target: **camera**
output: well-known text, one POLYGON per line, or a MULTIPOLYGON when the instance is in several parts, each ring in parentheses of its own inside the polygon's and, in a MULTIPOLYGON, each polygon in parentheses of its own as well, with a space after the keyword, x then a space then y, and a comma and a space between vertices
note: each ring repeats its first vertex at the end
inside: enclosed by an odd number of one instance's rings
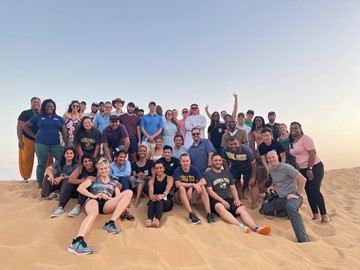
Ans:
POLYGON ((279 197, 277 193, 274 189, 270 189, 270 193, 265 196, 264 199, 264 203, 268 203, 279 197))

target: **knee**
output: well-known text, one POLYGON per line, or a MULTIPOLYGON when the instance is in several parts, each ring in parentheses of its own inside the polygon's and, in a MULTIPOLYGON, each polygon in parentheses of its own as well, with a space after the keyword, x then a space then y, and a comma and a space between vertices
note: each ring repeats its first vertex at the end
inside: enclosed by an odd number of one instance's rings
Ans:
POLYGON ((180 194, 186 193, 186 191, 185 187, 181 186, 180 185, 179 190, 180 194))
POLYGON ((288 213, 291 212, 296 212, 298 211, 298 207, 296 206, 295 202, 292 202, 291 200, 287 202, 285 206, 285 208, 288 213))
POLYGON ((221 203, 216 203, 214 209, 215 207, 215 210, 220 216, 222 212, 226 210, 223 204, 221 203))
POLYGON ((126 190, 122 192, 126 197, 131 199, 133 195, 133 191, 131 190, 126 190))

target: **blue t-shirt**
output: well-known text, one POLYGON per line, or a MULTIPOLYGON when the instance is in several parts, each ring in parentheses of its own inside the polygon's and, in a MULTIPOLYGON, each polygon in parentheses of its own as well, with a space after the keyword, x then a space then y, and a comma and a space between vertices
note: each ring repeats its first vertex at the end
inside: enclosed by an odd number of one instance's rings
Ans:
POLYGON ((190 167, 189 172, 184 172, 182 168, 183 167, 178 167, 174 172, 174 173, 173 177, 175 182, 180 181, 184 183, 196 184, 199 180, 203 178, 203 176, 201 172, 195 167, 192 165, 190 165, 190 167))
POLYGON ((213 144, 207 139, 201 139, 199 144, 197 146, 193 145, 191 145, 188 151, 190 155, 191 160, 192 164, 193 165, 197 168, 203 173, 204 173, 208 166, 208 154, 215 151, 213 144))
POLYGON ((58 115, 55 114, 55 115, 51 117, 47 115, 41 114, 42 115, 37 115, 32 117, 29 121, 34 125, 37 125, 39 129, 38 133, 36 134, 35 141, 37 143, 49 145, 56 145, 60 143, 59 133, 63 127, 61 126, 65 126, 65 122, 63 118, 58 115))
POLYGON ((49 166, 54 167, 52 168, 56 169, 56 173, 53 175, 56 177, 60 176, 62 174, 69 176, 76 168, 80 166, 80 164, 76 163, 71 165, 67 165, 65 164, 62 168, 60 165, 60 161, 58 160, 56 161, 49 166))

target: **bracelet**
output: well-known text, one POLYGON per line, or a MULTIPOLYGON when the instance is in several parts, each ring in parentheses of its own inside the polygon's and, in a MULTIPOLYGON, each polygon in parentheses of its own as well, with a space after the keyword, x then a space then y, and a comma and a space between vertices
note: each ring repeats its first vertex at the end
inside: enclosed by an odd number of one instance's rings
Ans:
POLYGON ((165 192, 162 193, 166 196, 167 196, 167 193, 165 192))

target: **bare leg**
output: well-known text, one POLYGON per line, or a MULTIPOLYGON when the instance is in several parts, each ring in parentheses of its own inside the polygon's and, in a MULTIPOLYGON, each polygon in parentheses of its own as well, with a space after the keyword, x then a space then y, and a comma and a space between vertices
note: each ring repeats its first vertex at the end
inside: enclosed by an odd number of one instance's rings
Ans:
POLYGON ((209 195, 208 194, 206 190, 205 186, 202 186, 201 200, 204 206, 206 213, 207 214, 211 212, 210 207, 209 195))
POLYGON ((255 185, 251 185, 251 201, 252 199, 251 209, 255 209, 256 208, 256 204, 259 194, 259 189, 257 183, 253 184, 255 185))
POLYGON ((235 181, 235 185, 238 193, 239 199, 242 200, 243 198, 243 192, 241 183, 241 179, 236 179, 235 181))
POLYGON ((98 202, 97 201, 92 199, 93 200, 88 201, 85 206, 85 210, 87 214, 86 218, 83 221, 81 225, 77 236, 85 236, 85 235, 90 229, 93 223, 96 219, 99 214, 98 202))
POLYGON ((132 197, 133 193, 131 190, 126 190, 122 192, 117 196, 109 200, 105 203, 104 208, 103 210, 105 214, 112 213, 113 213, 111 220, 116 221, 121 215, 124 212, 132 197))
POLYGON ((139 207, 138 206, 140 202, 140 198, 144 187, 144 184, 140 183, 137 183, 137 191, 136 198, 134 203, 135 207, 139 207))
POLYGON ((184 187, 180 187, 179 190, 180 194, 181 202, 183 205, 185 209, 188 213, 192 212, 192 207, 191 209, 190 203, 188 199, 186 189, 184 187))
POLYGON ((239 214, 244 224, 251 228, 253 230, 255 229, 257 225, 256 224, 250 215, 247 211, 245 207, 245 206, 241 205, 243 206, 238 207, 236 211, 237 214, 239 214))
POLYGON ((222 203, 216 203, 215 205, 215 209, 218 214, 220 215, 221 219, 228 223, 239 226, 240 224, 240 222, 226 209, 222 203))

